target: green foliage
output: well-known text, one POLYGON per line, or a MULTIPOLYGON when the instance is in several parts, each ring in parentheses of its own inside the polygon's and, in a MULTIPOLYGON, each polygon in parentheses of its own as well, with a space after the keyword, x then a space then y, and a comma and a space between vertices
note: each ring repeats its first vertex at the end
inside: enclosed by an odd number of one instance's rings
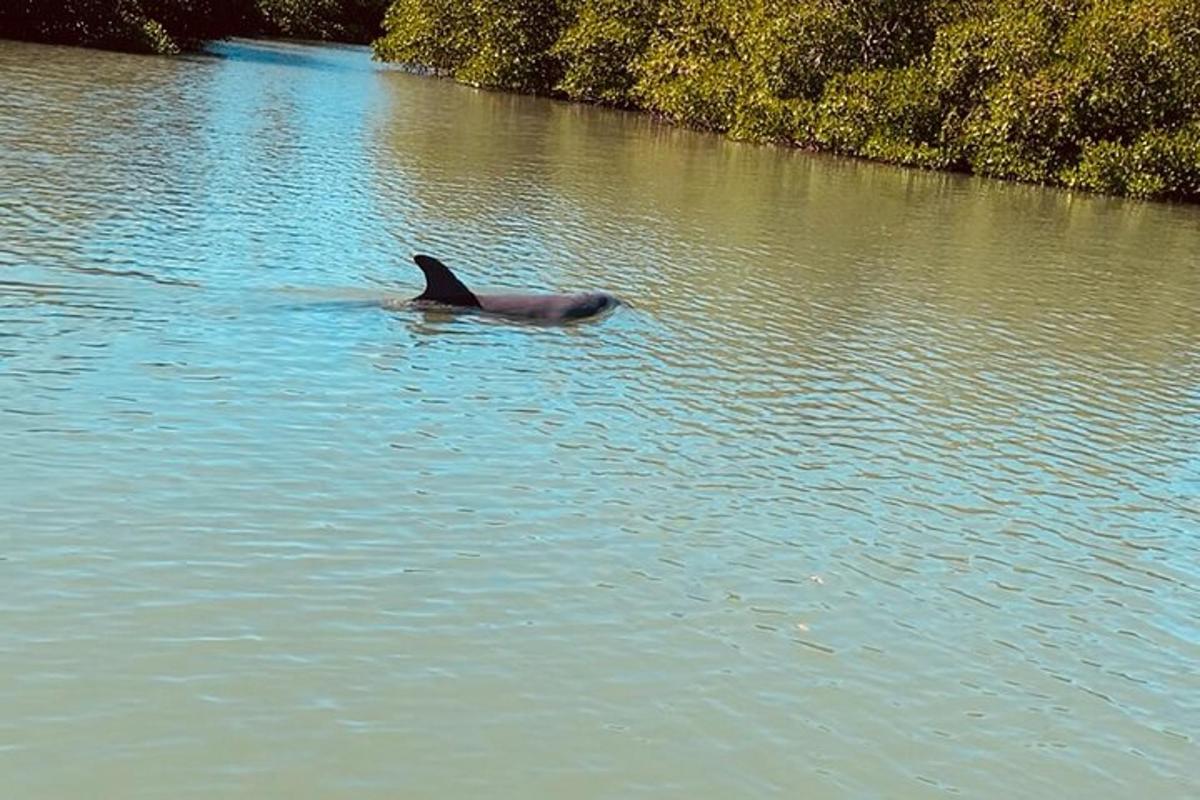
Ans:
POLYGON ((1063 173, 1063 183, 1072 187, 1108 193, 1150 198, 1165 197, 1196 200, 1200 195, 1200 123, 1194 123, 1172 133, 1152 130, 1126 146, 1109 140, 1086 146, 1078 165, 1063 173))
POLYGON ((382 33, 382 21, 390 4, 390 0, 255 0, 254 5, 259 16, 261 31, 294 38, 368 43, 382 33))
POLYGON ((173 53, 202 39, 228 35, 244 17, 240 12, 241 0, 64 0, 58 3, 47 0, 16 0, 0 5, 0 36, 155 53, 173 53))
POLYGON ((766 0, 759 5, 754 19, 739 36, 739 45, 752 69, 760 76, 763 88, 774 96, 784 99, 795 98, 818 99, 826 82, 836 75, 864 65, 866 61, 864 50, 872 50, 862 40, 859 24, 862 18, 851 3, 833 2, 797 4, 778 0, 766 0))
POLYGON ((1159 191, 1143 180, 1134 192, 1133 183, 1100 178, 1114 173, 1116 162, 1143 164, 1152 152, 1166 158, 1171 148, 1149 145, 1174 131, 1197 119, 1200 101, 1200 5, 1192 0, 1097 0, 1069 5, 1004 3, 975 30, 974 45, 933 50, 942 87, 953 97, 964 120, 961 140, 972 171, 991 176, 1096 189, 1107 187, 1144 196, 1179 196, 1182 189, 1168 177, 1159 191), (1135 159, 1127 145, 1144 140, 1135 159), (1111 148, 1119 146, 1126 155, 1116 159, 1111 148), (985 88, 970 91, 971 83, 985 88))
POLYGON ((1084 87, 1077 72, 1062 64, 1056 64, 1027 77, 1012 77, 992 86, 966 122, 963 137, 972 170, 983 175, 1032 182, 1050 182, 1059 171, 1077 160, 1081 144, 1081 130, 1078 110, 1083 99, 1084 87))
POLYGON ((1085 87, 1084 107, 1080 109, 1081 123, 1088 138, 1128 140, 1150 128, 1177 128, 1200 113, 1200 3, 1195 0, 1098 0, 1068 28, 1063 40, 1063 60, 1074 67, 1085 87))
POLYGON ((408 63, 450 75, 469 85, 536 93, 551 93, 563 76, 561 56, 551 50, 562 34, 568 21, 567 6, 560 0, 395 0, 384 19, 385 35, 374 43, 376 56, 381 59, 408 63))
POLYGON ((648 48, 652 30, 658 14, 660 0, 582 0, 575 9, 574 19, 551 49, 562 62, 566 68, 557 89, 573 99, 624 106, 634 104, 633 88, 637 78, 634 68, 648 48))
POLYGON ((378 34, 389 0, 0 0, 0 36, 141 52, 168 54, 198 47, 203 41, 238 34, 270 34, 366 42, 378 34))
POLYGON ((817 108, 813 136, 818 145, 833 151, 901 164, 931 168, 953 168, 961 166, 954 141, 946 141, 943 135, 943 110, 940 99, 925 70, 918 65, 896 70, 861 70, 836 77, 829 83, 817 108))
POLYGON ((384 19, 385 35, 373 43, 375 56, 381 60, 415 64, 442 74, 453 74, 472 57, 479 47, 478 20, 472 0, 397 0, 389 8, 384 19))
POLYGON ((455 74, 458 79, 473 85, 535 93, 550 93, 563 77, 562 60, 550 50, 566 28, 567 16, 562 3, 557 0, 475 0, 474 6, 478 27, 478 48, 455 74))
POLYGON ((631 66, 638 78, 632 94, 641 106, 684 124, 707 129, 724 131, 731 128, 743 80, 739 74, 741 65, 731 24, 736 20, 737 0, 663 0, 647 52, 631 66))

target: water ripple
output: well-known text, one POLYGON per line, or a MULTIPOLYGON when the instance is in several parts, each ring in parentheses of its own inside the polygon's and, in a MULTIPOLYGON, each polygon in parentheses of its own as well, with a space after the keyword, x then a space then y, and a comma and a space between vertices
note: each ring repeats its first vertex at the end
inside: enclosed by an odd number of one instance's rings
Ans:
POLYGON ((9 797, 312 796, 757 796, 994 795, 998 780, 1015 796, 1182 797, 1200 792, 1191 667, 1200 657, 1195 587, 1200 579, 1200 291, 1196 210, 1068 195, 737 145, 632 115, 483 92, 371 64, 363 49, 235 41, 198 56, 167 60, 0 41, 0 494, 7 511, 0 533, 0 767, 9 797), (421 283, 407 256, 418 249, 440 253, 477 289, 610 289, 630 302, 605 321, 559 328, 405 310, 421 283))

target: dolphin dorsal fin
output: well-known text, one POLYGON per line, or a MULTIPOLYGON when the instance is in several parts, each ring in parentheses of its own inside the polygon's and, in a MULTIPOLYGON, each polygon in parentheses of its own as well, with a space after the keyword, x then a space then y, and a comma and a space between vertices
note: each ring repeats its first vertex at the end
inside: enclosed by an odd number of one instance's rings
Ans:
POLYGON ((477 298, 445 265, 435 258, 425 255, 414 255, 414 261, 423 272, 426 279, 426 289, 416 300, 432 301, 449 305, 479 308, 480 304, 477 298))

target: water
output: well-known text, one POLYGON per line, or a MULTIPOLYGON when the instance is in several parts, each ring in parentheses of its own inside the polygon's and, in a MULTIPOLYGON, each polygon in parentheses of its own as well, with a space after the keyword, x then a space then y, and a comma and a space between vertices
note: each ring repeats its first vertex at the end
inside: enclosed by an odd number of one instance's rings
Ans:
POLYGON ((373 65, 364 49, 233 42, 200 56, 165 59, 0 42, 0 774, 5 798, 784 797, 1196 797, 1200 787, 1200 209, 1080 196, 739 145, 625 114, 474 90, 373 65), (631 303, 604 320, 559 328, 387 309, 383 302, 420 291, 414 251, 438 254, 479 290, 610 289, 631 303))

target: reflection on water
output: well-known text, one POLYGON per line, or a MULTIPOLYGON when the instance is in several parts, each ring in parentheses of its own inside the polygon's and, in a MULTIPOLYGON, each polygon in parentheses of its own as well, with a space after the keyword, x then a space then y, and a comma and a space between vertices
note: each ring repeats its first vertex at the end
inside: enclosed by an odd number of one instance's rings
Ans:
POLYGON ((1195 208, 1121 202, 749 147, 665 127, 644 117, 477 91, 372 65, 363 49, 232 42, 196 58, 162 59, 0 42, 0 496, 7 510, 0 532, 0 768, 8 797, 784 796, 996 796, 1186 797, 1200 792, 1194 664, 1200 659, 1196 585, 1200 575, 1200 219, 1195 208), (478 289, 609 289, 633 302, 605 321, 557 329, 384 308, 420 288, 413 250, 437 252, 478 289))

